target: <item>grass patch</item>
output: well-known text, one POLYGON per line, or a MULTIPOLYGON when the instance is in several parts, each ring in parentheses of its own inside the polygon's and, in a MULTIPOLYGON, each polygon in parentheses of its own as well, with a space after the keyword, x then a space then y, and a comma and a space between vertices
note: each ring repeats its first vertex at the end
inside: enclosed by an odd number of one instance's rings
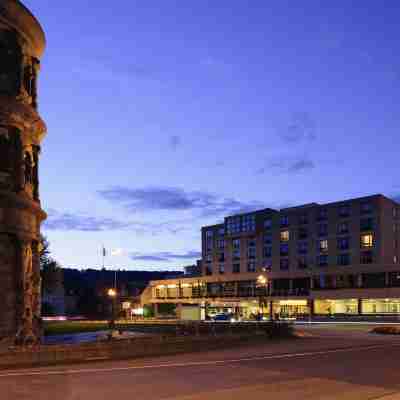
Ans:
POLYGON ((55 322, 44 322, 44 329, 45 335, 62 335, 78 333, 95 332, 109 329, 107 321, 97 321, 93 322, 87 321, 59 321, 55 322))

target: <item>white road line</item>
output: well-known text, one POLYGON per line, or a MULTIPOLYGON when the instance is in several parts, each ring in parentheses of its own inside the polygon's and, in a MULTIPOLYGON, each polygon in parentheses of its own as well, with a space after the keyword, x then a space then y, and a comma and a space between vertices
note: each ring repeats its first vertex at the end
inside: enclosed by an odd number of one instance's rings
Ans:
POLYGON ((377 345, 365 346, 354 348, 340 348, 336 349, 310 352, 258 356, 243 358, 222 360, 204 361, 181 363, 176 363, 154 364, 138 366, 115 367, 111 368, 81 369, 53 370, 44 371, 36 370, 17 371, 0 374, 0 378, 15 377, 42 376, 63 375, 85 374, 104 373, 108 373, 122 371, 152 369, 171 368, 201 366, 220 365, 243 362, 258 361, 272 359, 284 359, 300 357, 314 356, 345 352, 351 352, 369 350, 392 347, 398 347, 400 344, 396 344, 390 345, 386 344, 384 345, 377 345))

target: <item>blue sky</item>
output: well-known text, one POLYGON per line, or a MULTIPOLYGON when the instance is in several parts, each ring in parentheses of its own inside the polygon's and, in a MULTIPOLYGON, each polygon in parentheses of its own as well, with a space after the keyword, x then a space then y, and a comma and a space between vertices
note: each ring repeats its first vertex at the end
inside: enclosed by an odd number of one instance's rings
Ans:
POLYGON ((48 126, 48 135, 44 142, 41 169, 41 193, 43 206, 50 214, 44 230, 50 241, 53 254, 65 267, 93 267, 101 264, 100 248, 119 249, 118 255, 106 258, 107 264, 120 268, 170 269, 192 263, 200 250, 200 226, 222 221, 225 215, 262 206, 278 207, 313 202, 326 202, 376 193, 397 196, 400 192, 398 173, 400 78, 399 27, 400 5, 398 1, 256 1, 122 1, 118 3, 88 0, 24 0, 26 4, 38 18, 46 31, 48 43, 40 79, 40 111, 48 126))

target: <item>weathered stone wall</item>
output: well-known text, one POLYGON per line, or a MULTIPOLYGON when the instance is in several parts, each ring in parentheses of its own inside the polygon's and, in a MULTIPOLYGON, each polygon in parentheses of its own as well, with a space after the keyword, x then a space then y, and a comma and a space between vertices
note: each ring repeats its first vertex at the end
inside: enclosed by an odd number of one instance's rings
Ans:
POLYGON ((0 340, 15 341, 20 344, 29 344, 39 342, 41 334, 40 303, 40 276, 39 253, 40 225, 47 215, 41 210, 39 192, 39 167, 40 145, 47 128, 38 113, 37 82, 41 55, 45 45, 44 34, 38 22, 26 8, 17 0, 2 0, 0 6, 0 187, 0 291, 4 299, 0 303, 0 340))

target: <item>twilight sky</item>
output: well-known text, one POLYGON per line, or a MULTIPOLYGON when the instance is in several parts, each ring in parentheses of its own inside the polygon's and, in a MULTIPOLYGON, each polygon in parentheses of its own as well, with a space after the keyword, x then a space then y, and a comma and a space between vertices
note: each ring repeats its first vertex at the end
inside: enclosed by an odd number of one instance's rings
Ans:
POLYGON ((48 126, 48 135, 44 142, 41 169, 41 193, 43 206, 50 214, 44 230, 50 241, 54 257, 65 267, 95 267, 101 265, 100 246, 118 250, 105 263, 119 268, 142 269, 170 269, 193 263, 200 252, 200 226, 221 222, 227 214, 268 206, 277 208, 311 202, 325 202, 378 193, 396 197, 400 192, 399 176, 400 78, 400 4, 397 0, 373 1, 300 1, 129 0, 114 2, 102 0, 23 0, 44 26, 48 42, 40 79, 40 111, 48 126))

